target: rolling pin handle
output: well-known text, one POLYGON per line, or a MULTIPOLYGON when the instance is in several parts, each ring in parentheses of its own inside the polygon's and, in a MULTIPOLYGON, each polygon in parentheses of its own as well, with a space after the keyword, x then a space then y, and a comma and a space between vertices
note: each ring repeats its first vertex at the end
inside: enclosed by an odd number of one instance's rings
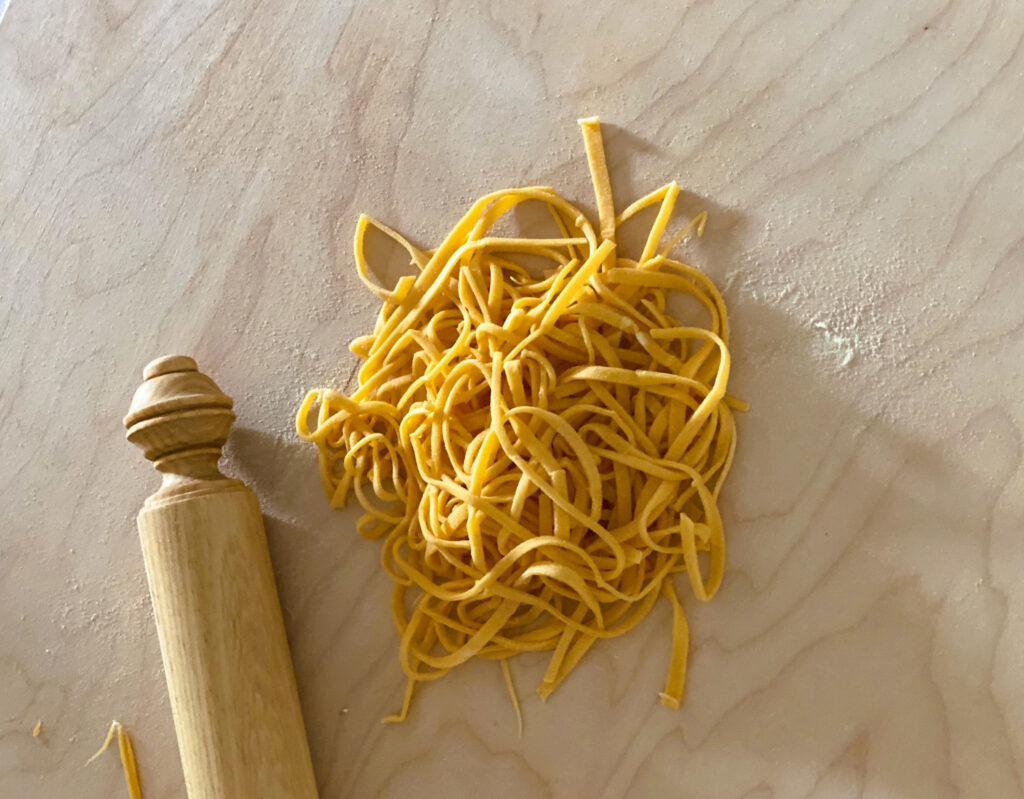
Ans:
POLYGON ((317 789, 263 525, 257 498, 241 481, 226 478, 217 464, 235 417, 232 400, 186 356, 169 356, 149 363, 124 420, 128 436, 164 476, 160 489, 146 500, 137 520, 188 797, 198 799, 317 799, 317 789))
POLYGON ((165 475, 163 487, 146 502, 151 504, 202 488, 204 483, 227 481, 218 466, 222 446, 226 441, 235 418, 232 400, 206 375, 200 372, 193 358, 178 355, 162 357, 149 363, 143 371, 144 381, 135 392, 128 415, 124 419, 128 440, 142 448, 146 458, 154 462, 154 467, 165 475))

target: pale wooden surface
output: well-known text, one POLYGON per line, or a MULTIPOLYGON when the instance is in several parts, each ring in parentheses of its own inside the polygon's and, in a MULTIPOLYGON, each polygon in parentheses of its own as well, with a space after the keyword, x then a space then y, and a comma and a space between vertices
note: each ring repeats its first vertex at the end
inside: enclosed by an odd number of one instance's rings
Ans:
POLYGON ((139 446, 162 476, 161 485, 146 501, 138 517, 138 527, 188 799, 317 799, 316 784, 260 509, 254 494, 239 481, 225 478, 217 464, 234 418, 230 399, 186 356, 170 356, 148 363, 125 420, 128 439, 139 446))
POLYGON ((0 27, 0 410, 4 430, 0 553, 0 796, 116 796, 123 790, 115 756, 82 767, 115 716, 135 734, 148 799, 180 797, 183 790, 133 515, 152 487, 150 469, 124 441, 119 423, 142 362, 169 351, 193 353, 235 400, 238 417, 225 469, 247 480, 262 501, 323 797, 664 797, 1010 797, 1024 795, 1024 469, 1024 292, 1020 275, 1024 251, 1024 4, 936 0, 793 3, 780 0, 700 0, 682 5, 614 2, 450 4, 192 2, 14 0, 0 27), (344 383, 354 363, 344 345, 373 321, 373 301, 355 281, 348 249, 357 212, 367 210, 430 247, 476 195, 505 184, 545 182, 588 204, 585 162, 574 119, 597 113, 614 126, 606 135, 620 200, 676 177, 711 218, 705 240, 686 254, 721 283, 735 318, 735 390, 754 406, 740 422, 740 451, 724 505, 731 559, 722 592, 710 606, 690 607, 694 644, 688 703, 676 714, 656 704, 668 651, 668 614, 663 606, 633 635, 601 646, 547 705, 530 693, 544 667, 539 659, 515 663, 527 724, 520 741, 494 664, 475 664, 424 690, 407 725, 383 728, 377 720, 399 704, 402 687, 376 548, 353 535, 352 516, 324 509, 311 452, 294 441, 291 415, 307 386, 344 383))

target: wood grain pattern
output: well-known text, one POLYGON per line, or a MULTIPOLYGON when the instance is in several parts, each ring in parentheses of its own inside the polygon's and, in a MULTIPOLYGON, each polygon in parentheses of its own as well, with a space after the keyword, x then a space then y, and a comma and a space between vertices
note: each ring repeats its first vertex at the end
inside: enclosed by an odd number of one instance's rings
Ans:
MULTIPOLYGON (((0 550, 0 796, 117 796, 117 759, 82 766, 115 715, 133 732, 148 799, 168 799, 184 793, 133 518, 145 494, 146 468, 123 442, 118 422, 139 363, 168 350, 194 353, 239 405, 226 466, 260 496, 322 797, 464 796, 481 787, 497 797, 903 797, 1024 797, 1024 372, 1024 191, 1024 5, 996 0, 611 2, 413 3, 118 0, 13 0, 0 26, 0 480, 5 498, 0 550), (620 202, 674 177, 685 187, 685 210, 709 209, 706 237, 684 254, 721 284, 735 320, 733 389, 753 406, 740 422, 737 464, 723 498, 730 562, 721 594, 706 607, 688 603, 694 637, 688 701, 677 714, 656 705, 669 643, 665 607, 627 637, 600 646, 548 704, 524 695, 525 731, 521 741, 494 664, 473 664, 423 691, 410 722, 394 728, 377 723, 398 705, 403 687, 376 548, 354 536, 353 515, 325 509, 310 452, 294 441, 290 420, 305 387, 343 384, 353 365, 348 339, 371 328, 375 302, 356 282, 349 250, 356 213, 365 210, 429 247, 482 192, 508 184, 547 183, 586 204, 590 195, 575 118, 603 117, 612 176, 620 202)), ((512 667, 521 687, 536 684, 544 663, 522 657, 512 667)))

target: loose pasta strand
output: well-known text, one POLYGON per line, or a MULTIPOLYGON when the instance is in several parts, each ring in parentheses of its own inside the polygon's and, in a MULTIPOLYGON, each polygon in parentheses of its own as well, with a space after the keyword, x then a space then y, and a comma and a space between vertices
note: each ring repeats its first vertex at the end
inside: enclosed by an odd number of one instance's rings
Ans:
POLYGON ((436 249, 423 251, 386 226, 361 216, 355 236, 356 270, 383 303, 374 332, 351 345, 362 362, 358 387, 351 397, 326 388, 309 392, 297 411, 297 433, 317 447, 320 479, 333 507, 354 498, 364 508, 359 533, 383 540, 382 565, 395 584, 391 609, 407 684, 400 712, 385 721, 405 720, 418 684, 439 678, 473 656, 499 661, 521 726, 522 719, 507 660, 520 652, 550 651, 550 663, 537 693, 546 698, 570 675, 596 641, 621 635, 640 622, 662 594, 673 607, 672 645, 662 703, 677 708, 683 696, 688 648, 687 619, 671 578, 683 572, 699 600, 711 599, 723 578, 725 546, 718 497, 736 446, 732 412, 746 406, 726 393, 730 367, 728 319, 723 299, 707 276, 669 255, 678 240, 705 227, 702 213, 661 247, 680 188, 672 182, 632 204, 617 217, 597 118, 580 121, 598 207, 598 225, 551 189, 537 186, 491 193, 476 203, 436 249), (416 273, 387 291, 373 283, 362 240, 372 226, 407 250, 416 273), (546 239, 494 236, 491 229, 523 202, 544 205, 557 223, 558 236, 546 239), (660 207, 642 251, 633 260, 616 245, 616 227, 655 203, 660 207), (671 291, 695 298, 706 317, 676 321, 666 302, 671 291), (548 264, 540 275, 516 261, 525 254, 548 264))
POLYGON ((115 720, 111 724, 104 742, 94 755, 87 760, 87 765, 95 760, 106 751, 116 738, 126 785, 130 799, 142 799, 142 794, 137 763, 131 738, 128 732, 120 722, 115 720))

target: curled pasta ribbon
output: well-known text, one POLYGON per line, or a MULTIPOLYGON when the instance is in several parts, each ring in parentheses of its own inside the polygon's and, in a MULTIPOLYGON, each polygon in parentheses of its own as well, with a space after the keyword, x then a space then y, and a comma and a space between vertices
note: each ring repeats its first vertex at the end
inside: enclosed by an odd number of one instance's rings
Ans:
POLYGON ((498 661, 518 711, 507 658, 520 652, 547 651, 551 656, 538 692, 545 698, 563 682, 597 640, 621 635, 643 620, 661 594, 673 605, 672 648, 662 703, 677 708, 683 695, 689 628, 672 576, 684 572, 696 597, 706 602, 718 590, 724 571, 725 542, 717 501, 736 449, 733 411, 746 406, 726 394, 730 368, 728 317, 722 297, 705 274, 669 256, 678 240, 702 233, 707 216, 701 213, 663 245, 680 188, 671 182, 615 214, 599 122, 581 121, 599 215, 597 225, 548 187, 530 187, 494 192, 476 202, 434 250, 420 250, 395 231, 362 215, 355 234, 356 271, 383 303, 373 333, 351 344, 362 363, 352 395, 323 388, 309 392, 297 410, 297 433, 318 449, 320 479, 333 507, 355 498, 365 511, 357 524, 361 535, 382 540, 382 566, 394 583, 391 611, 400 642, 398 659, 408 681, 401 711, 385 720, 404 720, 418 683, 437 679, 474 656, 498 661), (388 290, 373 281, 363 242, 374 228, 407 250, 413 272, 388 290), (546 238, 510 237, 493 232, 508 214, 525 204, 539 205, 552 218, 555 234, 546 238), (635 261, 620 250, 617 230, 648 208, 658 209, 642 249, 635 261), (668 306, 671 292, 691 297, 705 318, 679 323, 668 306), (532 272, 520 259, 524 254, 549 266, 532 272))

